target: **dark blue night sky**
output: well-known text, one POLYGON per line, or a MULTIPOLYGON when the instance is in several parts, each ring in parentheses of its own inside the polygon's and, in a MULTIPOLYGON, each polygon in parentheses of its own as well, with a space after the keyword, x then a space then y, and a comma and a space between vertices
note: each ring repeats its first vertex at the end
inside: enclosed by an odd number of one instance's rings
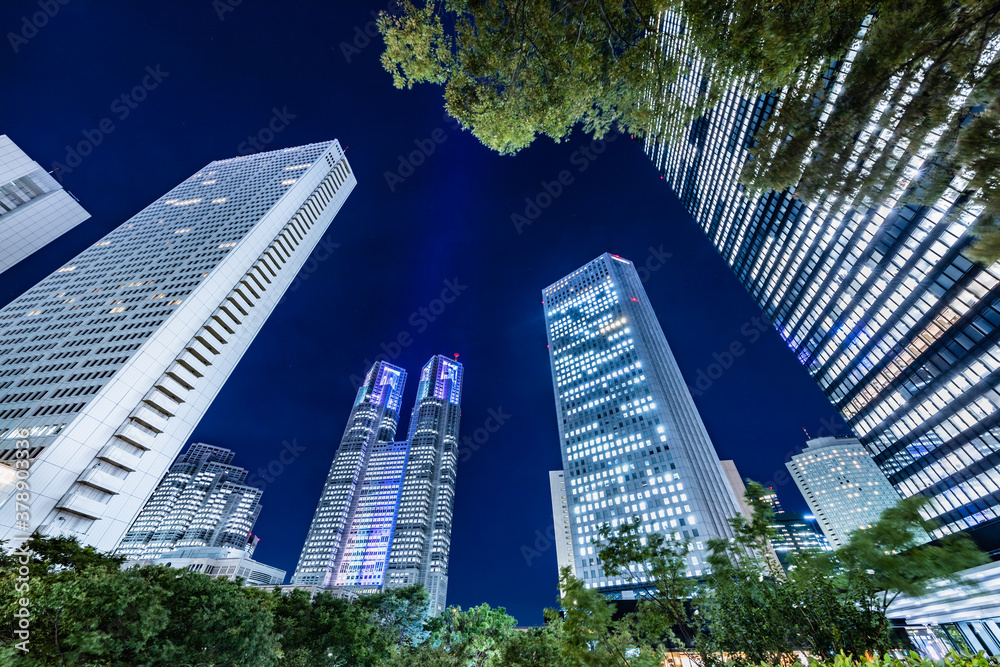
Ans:
POLYGON ((245 356, 192 437, 227 448, 265 485, 256 559, 292 572, 355 394, 350 375, 362 376, 378 353, 409 370, 403 430, 415 395, 417 371, 433 355, 459 353, 466 370, 462 432, 471 439, 459 459, 448 603, 469 606, 483 602, 506 607, 523 624, 538 624, 557 596, 555 550, 547 538, 552 525, 547 472, 561 466, 541 302, 541 289, 607 250, 647 268, 646 288, 687 380, 721 458, 734 458, 743 475, 774 484, 788 509, 805 509, 793 483, 777 475, 804 443, 803 426, 812 436, 844 431, 841 420, 772 328, 760 325, 761 313, 658 175, 639 143, 626 136, 596 147, 580 133, 560 145, 543 138, 515 158, 496 156, 444 118, 439 87, 397 92, 379 63, 380 41, 363 35, 372 12, 386 3, 207 0, 161 3, 9 0, 0 7, 0 66, 4 79, 0 130, 46 168, 61 162, 64 184, 94 217, 0 277, 0 305, 5 305, 57 267, 211 160, 237 156, 252 140, 268 150, 336 138, 344 145, 359 182, 323 243, 245 356), (471 438, 496 412, 503 415, 502 426, 478 445, 471 438), (23 22, 47 3, 53 16, 34 32, 23 22), (87 140, 94 146, 87 156, 75 156, 72 149, 87 140), (456 296, 442 311, 435 302, 445 291, 456 296), (726 357, 737 341, 745 353, 726 357), (548 206, 530 210, 525 198, 548 206))

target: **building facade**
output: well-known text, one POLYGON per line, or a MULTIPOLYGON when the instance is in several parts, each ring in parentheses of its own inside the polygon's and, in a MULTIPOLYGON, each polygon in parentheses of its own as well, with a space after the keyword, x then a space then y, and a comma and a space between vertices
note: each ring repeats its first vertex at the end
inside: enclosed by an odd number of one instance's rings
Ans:
MULTIPOLYGON (((261 490, 245 484, 247 470, 230 464, 235 454, 231 450, 195 442, 172 465, 136 518, 114 553, 131 559, 152 559, 176 549, 202 547, 240 550, 251 556, 257 540, 251 533, 260 511, 261 490)), ((95 464, 98 470, 105 466, 103 461, 95 464)))
POLYGON ((589 586, 612 596, 631 595, 634 587, 618 573, 605 573, 598 561, 593 541, 601 525, 616 527, 638 517, 645 533, 657 532, 692 541, 688 562, 690 576, 700 576, 705 568, 706 542, 709 538, 733 536, 728 520, 740 512, 737 500, 724 475, 721 464, 631 261, 606 253, 543 290, 543 296, 550 360, 574 551, 574 574, 589 586))
POLYGON ((822 532, 816 520, 814 515, 797 512, 776 512, 774 518, 775 537, 771 541, 772 546, 782 566, 787 568, 794 554, 810 551, 831 551, 832 547, 822 532))
POLYGON ((575 560, 571 519, 565 480, 565 471, 549 471, 551 499, 554 522, 553 527, 554 540, 556 548, 557 564, 560 573, 564 567, 573 568, 575 560))
POLYGON ((32 160, 5 135, 0 135, 0 274, 90 217, 89 213, 47 172, 36 162, 32 160))
POLYGON ((401 495, 400 506, 388 569, 387 586, 394 587, 422 584, 430 596, 429 613, 435 616, 445 610, 446 604, 450 547, 454 504, 464 368, 459 362, 437 354, 422 368, 415 405, 410 418, 408 437, 410 451, 401 495))
POLYGON ((47 535, 71 535, 102 550, 114 549, 316 244, 320 241, 356 182, 338 142, 332 141, 212 162, 0 310, 0 539, 20 540, 36 529, 47 535), (18 512, 14 498, 15 470, 28 465, 31 490, 30 517, 18 512))
POLYGON ((407 465, 408 444, 394 442, 406 376, 404 369, 379 361, 369 371, 359 390, 346 427, 333 461, 291 583, 307 586, 359 588, 362 592, 374 592, 382 589, 399 504, 401 479, 407 465))
POLYGON ((245 585, 264 586, 269 587, 282 585, 285 577, 285 571, 252 560, 245 551, 223 547, 186 547, 163 553, 157 558, 138 557, 127 559, 122 568, 153 566, 159 565, 202 573, 213 578, 225 578, 230 580, 243 579, 245 585))
MULTIPOLYGON (((748 98, 737 88, 723 95, 718 105, 686 128, 667 116, 659 129, 680 138, 672 141, 646 140, 646 151, 668 183, 801 362, 842 415, 901 496, 926 495, 930 500, 925 515, 941 523, 937 536, 994 522, 1000 513, 1000 269, 975 264, 962 253, 972 240, 967 231, 980 213, 964 192, 970 174, 957 173, 937 200, 926 204, 908 203, 904 195, 919 189, 941 131, 932 131, 904 171, 903 180, 860 208, 849 205, 854 193, 828 192, 812 203, 796 199, 790 191, 747 193, 738 180, 758 128, 785 103, 781 93, 748 98)), ((708 70, 689 46, 677 15, 668 13, 660 18, 665 50, 691 57, 691 69, 672 90, 689 102, 702 95, 708 70)), ((876 160, 891 147, 879 135, 899 119, 898 108, 906 105, 910 94, 902 90, 895 103, 881 105, 855 145, 851 161, 876 160)), ((857 52, 858 44, 824 75, 831 105, 857 52)))
POLYGON ((853 531, 869 527, 880 519, 882 512, 898 503, 900 498, 859 440, 852 437, 839 436, 819 438, 808 441, 805 449, 785 464, 796 485, 812 511, 824 535, 833 547, 838 548, 845 545, 853 531))

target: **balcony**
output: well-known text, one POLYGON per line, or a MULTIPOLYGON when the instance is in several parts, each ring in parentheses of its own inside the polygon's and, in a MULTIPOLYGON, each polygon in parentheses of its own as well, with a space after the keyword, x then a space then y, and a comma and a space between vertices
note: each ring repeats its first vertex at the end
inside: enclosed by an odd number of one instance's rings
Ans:
POLYGON ((164 413, 171 417, 175 416, 178 404, 164 392, 158 388, 154 388, 143 398, 143 402, 164 413))
POLYGON ((111 494, 119 494, 125 482, 124 479, 115 477, 107 473, 99 467, 93 467, 84 472, 77 481, 83 484, 86 484, 111 494))
POLYGON ((130 472, 137 470, 140 465, 140 457, 125 450, 121 447, 114 443, 109 443, 98 453, 97 457, 114 464, 130 472))
POLYGON ((175 398, 180 402, 184 402, 186 396, 190 388, 183 385, 174 378, 169 375, 164 375, 157 384, 156 388, 175 398))
POLYGON ((144 450, 148 450, 152 448, 156 433, 137 422, 131 420, 126 422, 115 432, 115 436, 131 444, 144 450))
POLYGON ((194 375, 197 377, 202 377, 201 369, 206 365, 187 349, 185 349, 183 353, 177 357, 177 361, 188 368, 189 372, 193 371, 194 375))
POLYGON ((156 410, 144 404, 142 404, 131 413, 131 418, 147 428, 157 433, 162 433, 166 428, 168 417, 156 410))
POLYGON ((71 492, 65 495, 56 505, 57 508, 92 519, 99 519, 104 513, 106 509, 106 505, 95 500, 81 496, 80 494, 71 492))

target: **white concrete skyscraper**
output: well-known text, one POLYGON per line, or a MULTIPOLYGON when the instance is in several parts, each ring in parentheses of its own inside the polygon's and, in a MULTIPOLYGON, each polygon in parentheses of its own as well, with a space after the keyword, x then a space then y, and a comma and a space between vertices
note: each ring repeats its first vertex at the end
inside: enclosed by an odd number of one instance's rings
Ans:
POLYGON ((866 528, 878 521, 883 511, 897 504, 901 498, 858 439, 846 436, 810 439, 805 449, 785 463, 799 490, 809 506, 826 538, 835 548, 844 547, 853 531, 866 528))
POLYGON ((32 160, 5 135, 0 135, 0 274, 64 233, 90 217, 89 213, 51 176, 36 162, 32 160))
POLYGON ((618 526, 639 517, 644 533, 658 532, 690 541, 692 548, 688 558, 690 576, 700 576, 705 568, 706 542, 709 538, 733 536, 728 519, 740 513, 738 503, 726 479, 718 457, 632 263, 607 252, 542 291, 574 553, 574 574, 589 586, 615 597, 631 597, 634 585, 602 570, 592 543, 601 525, 618 526))
POLYGON ((31 532, 72 535, 104 551, 117 545, 316 244, 320 241, 356 182, 338 142, 327 142, 212 162, 75 257, 0 311, 0 539, 19 539, 31 532), (30 507, 27 515, 15 497, 15 469, 30 461, 30 507))
POLYGON ((388 570, 388 587, 394 587, 422 584, 430 596, 429 612, 434 616, 445 610, 457 464, 457 454, 461 409, 461 397, 464 372, 463 365, 442 355, 435 355, 422 369, 416 400, 410 419, 408 440, 410 449, 388 570))
POLYGON ((381 591, 399 502, 400 487, 408 450, 406 443, 394 442, 406 376, 406 370, 383 362, 378 362, 370 369, 359 391, 329 472, 291 583, 305 586, 348 587, 359 592, 381 591))

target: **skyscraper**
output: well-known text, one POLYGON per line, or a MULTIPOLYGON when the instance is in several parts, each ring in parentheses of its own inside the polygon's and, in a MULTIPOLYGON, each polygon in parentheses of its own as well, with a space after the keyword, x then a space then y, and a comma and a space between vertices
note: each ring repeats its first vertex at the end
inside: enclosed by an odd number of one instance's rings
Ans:
MULTIPOLYGON (((1000 266, 976 265, 962 254, 971 241, 967 230, 981 212, 964 192, 970 174, 957 172, 937 200, 923 204, 905 203, 904 193, 920 189, 941 132, 929 132, 925 145, 908 147, 915 154, 899 187, 889 187, 862 208, 851 207, 849 193, 829 192, 811 203, 798 199, 789 191, 751 194, 737 181, 758 128, 784 104, 780 93, 746 98, 738 87, 724 95, 716 107, 685 129, 668 116, 660 127, 681 137, 671 143, 648 139, 646 150, 668 183, 802 363, 844 418, 901 496, 928 496, 927 516, 942 523, 937 535, 975 527, 1000 517, 1000 283, 1000 266)), ((690 72, 678 80, 675 91, 690 100, 703 93, 708 70, 693 53, 677 14, 667 13, 660 18, 665 49, 692 57, 690 72)), ((877 138, 898 120, 909 96, 901 91, 900 98, 881 105, 854 147, 853 160, 875 160, 895 147, 877 138)), ((836 91, 858 51, 854 48, 826 72, 826 86, 836 91)))
POLYGON ((212 162, 0 310, 0 539, 19 538, 36 529, 46 535, 68 534, 106 551, 114 548, 333 219, 356 182, 338 142, 333 141, 212 162), (16 514, 13 462, 20 451, 27 451, 30 463, 30 518, 16 514))
POLYGON ((820 527, 832 546, 838 548, 846 544, 852 531, 866 528, 878 521, 883 511, 895 505, 899 500, 899 496, 857 438, 841 436, 819 438, 808 441, 805 449, 786 463, 794 481, 819 523, 820 527))
POLYGON ((421 584, 426 588, 430 597, 429 612, 435 616, 444 610, 446 603, 450 546, 455 490, 463 376, 463 365, 442 355, 435 355, 422 369, 414 408, 410 419, 408 440, 410 449, 389 565, 387 585, 393 587, 421 584))
POLYGON ((810 551, 829 551, 833 549, 819 527, 814 516, 798 512, 776 512, 774 519, 775 536, 771 541, 772 546, 783 567, 788 567, 794 554, 810 551))
MULTIPOLYGON (((260 510, 261 489, 244 484, 248 470, 230 464, 235 454, 230 450, 201 443, 193 443, 172 465, 136 518, 114 553, 131 559, 156 558, 177 548, 202 547, 228 548, 252 553, 251 532, 260 510)), ((108 465, 100 461, 94 465, 98 469, 108 465)))
POLYGON ((0 135, 0 274, 64 233, 90 217, 89 213, 51 176, 37 163, 31 159, 5 135, 0 135))
POLYGON ((362 592, 381 591, 399 503, 400 484, 407 462, 408 444, 394 442, 406 376, 406 370, 378 361, 369 371, 356 399, 331 467, 291 583, 305 586, 316 585, 329 588, 347 586, 362 592))
POLYGON ((543 290, 543 296, 556 407, 575 553, 574 572, 586 585, 611 595, 632 595, 630 584, 600 568, 592 541, 602 524, 618 525, 639 517, 644 533, 658 532, 692 541, 688 563, 691 576, 700 576, 705 566, 705 541, 713 537, 732 537, 728 519, 741 512, 716 453, 631 261, 606 253, 543 290))

